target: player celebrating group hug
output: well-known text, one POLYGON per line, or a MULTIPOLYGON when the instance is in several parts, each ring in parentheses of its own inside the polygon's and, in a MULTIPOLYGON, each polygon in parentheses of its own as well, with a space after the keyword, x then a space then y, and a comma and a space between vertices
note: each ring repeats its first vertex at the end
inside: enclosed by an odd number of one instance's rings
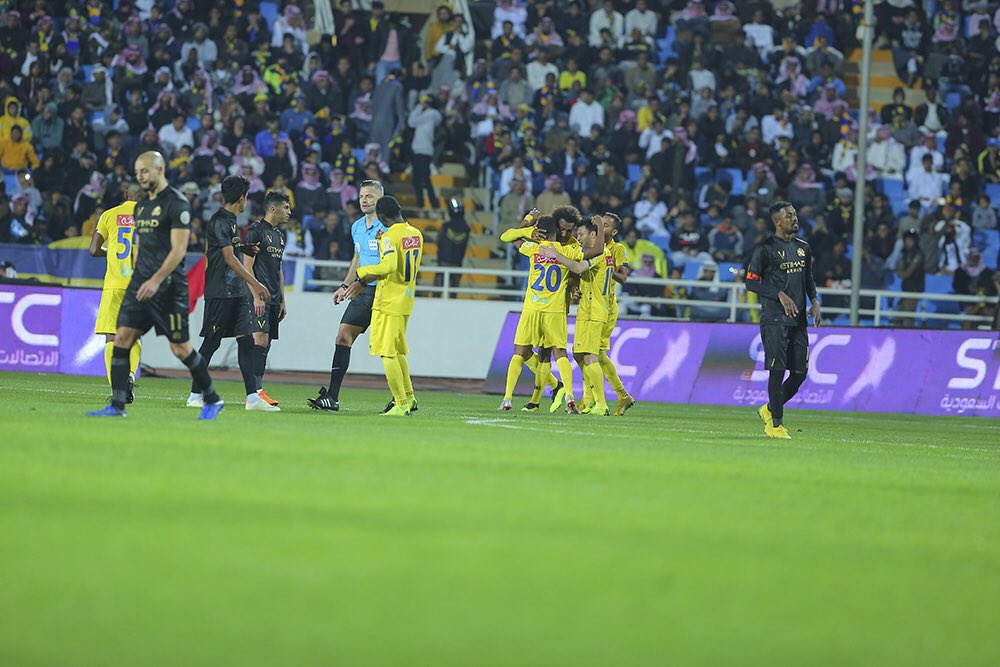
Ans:
POLYGON ((535 392, 522 411, 537 411, 542 391, 547 384, 554 387, 552 413, 563 406, 568 414, 609 415, 603 380, 608 380, 619 397, 614 415, 621 416, 636 403, 627 392, 606 352, 618 317, 616 283, 625 284, 628 272, 624 248, 613 240, 621 221, 612 213, 583 220, 575 207, 561 205, 550 216, 544 216, 534 209, 525 216, 519 228, 505 231, 500 238, 515 245, 531 261, 524 303, 514 340, 515 348, 508 368, 505 392, 499 411, 511 411, 513 392, 524 364, 535 373, 535 392), (567 357, 569 297, 577 293, 570 283, 578 283, 578 308, 575 327, 573 353, 583 375, 583 404, 578 406, 574 395, 571 366, 567 357), (550 378, 552 357, 556 363, 561 382, 550 378))

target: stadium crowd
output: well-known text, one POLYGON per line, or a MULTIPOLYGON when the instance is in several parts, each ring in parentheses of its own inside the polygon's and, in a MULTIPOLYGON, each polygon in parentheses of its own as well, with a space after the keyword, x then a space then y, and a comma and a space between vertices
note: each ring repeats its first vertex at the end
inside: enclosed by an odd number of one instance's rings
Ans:
MULTIPOLYGON (((728 263, 740 264, 771 228, 766 206, 780 197, 794 202, 817 259, 815 270, 820 285, 848 285, 852 252, 864 253, 863 286, 923 291, 929 275, 949 275, 956 293, 995 295, 998 250, 994 187, 1000 188, 1000 3, 981 0, 889 0, 877 4, 877 47, 891 49, 895 70, 911 90, 870 116, 867 171, 856 173, 858 112, 850 108, 843 64, 856 46, 861 4, 858 0, 765 1, 695 0, 501 0, 473 5, 473 27, 445 3, 421 26, 386 12, 379 1, 360 11, 347 0, 335 5, 332 33, 316 34, 305 4, 176 0, 76 1, 23 0, 0 3, 0 162, 7 186, 0 198, 0 242, 41 243, 88 235, 101 211, 118 202, 118 188, 139 151, 158 149, 168 158, 170 181, 187 195, 196 212, 192 248, 201 248, 200 225, 221 206, 220 181, 228 173, 246 175, 257 203, 271 187, 292 196, 295 210, 287 255, 349 259, 349 224, 358 217, 355 188, 359 180, 409 170, 420 205, 439 206, 429 175, 443 160, 461 162, 494 193, 501 228, 513 226, 534 206, 544 213, 570 202, 585 215, 606 210, 620 214, 634 272, 644 277, 696 275, 721 281, 728 263), (848 242, 855 207, 865 208, 865 242, 859 250, 848 242), (868 201, 853 202, 855 179, 869 180, 868 201)), ((724 301, 726 290, 707 290, 697 298, 724 301)))

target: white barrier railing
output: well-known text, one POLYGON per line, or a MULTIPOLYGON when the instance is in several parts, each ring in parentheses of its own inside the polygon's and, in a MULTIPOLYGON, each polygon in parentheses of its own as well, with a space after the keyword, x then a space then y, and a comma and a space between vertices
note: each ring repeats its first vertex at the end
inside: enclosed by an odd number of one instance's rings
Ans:
MULTIPOLYGON (((874 307, 858 309, 860 317, 873 319, 875 327, 891 324, 893 319, 955 321, 978 327, 987 327, 992 323, 991 317, 960 312, 963 304, 983 304, 985 299, 978 296, 905 292, 868 289, 860 289, 861 300, 874 299, 874 307), (897 299, 914 299, 919 306, 927 301, 957 303, 960 313, 941 313, 925 310, 897 310, 894 304, 897 299)), ((525 272, 520 270, 494 269, 425 265, 420 268, 420 274, 434 274, 434 280, 418 279, 418 295, 453 298, 459 295, 484 296, 494 300, 519 301, 523 299, 525 272), (482 287, 463 286, 461 279, 466 276, 487 276, 497 278, 496 284, 482 287)), ((719 319, 731 322, 740 321, 740 312, 757 310, 758 304, 741 299, 746 293, 742 282, 717 282, 677 279, 657 279, 629 277, 628 285, 651 286, 668 289, 703 287, 725 289, 729 293, 721 301, 695 300, 681 296, 639 296, 632 294, 622 294, 619 301, 624 305, 672 306, 684 309, 693 307, 728 308, 728 317, 719 319)), ((348 269, 349 262, 296 258, 293 286, 296 291, 319 288, 338 288, 348 269), (334 269, 333 277, 307 277, 307 269, 310 265, 314 269, 334 269)), ((842 297, 849 300, 850 290, 839 288, 817 288, 821 297, 842 297)), ((850 313, 849 308, 823 305, 824 318, 850 313)), ((691 319, 686 317, 661 317, 643 316, 649 319, 691 319)))

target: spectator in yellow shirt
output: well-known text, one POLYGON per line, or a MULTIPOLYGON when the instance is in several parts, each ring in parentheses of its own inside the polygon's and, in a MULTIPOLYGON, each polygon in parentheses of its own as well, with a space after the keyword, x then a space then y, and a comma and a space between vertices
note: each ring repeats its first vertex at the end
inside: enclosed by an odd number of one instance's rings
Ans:
POLYGON ((11 128, 9 140, 0 141, 0 167, 13 171, 38 168, 39 160, 31 143, 23 140, 23 132, 20 126, 15 125, 11 128))
POLYGON ((572 89, 574 82, 580 82, 581 89, 587 87, 587 76, 583 71, 579 70, 578 65, 575 59, 571 58, 567 62, 567 69, 560 74, 559 81, 559 86, 560 90, 565 91, 572 89))

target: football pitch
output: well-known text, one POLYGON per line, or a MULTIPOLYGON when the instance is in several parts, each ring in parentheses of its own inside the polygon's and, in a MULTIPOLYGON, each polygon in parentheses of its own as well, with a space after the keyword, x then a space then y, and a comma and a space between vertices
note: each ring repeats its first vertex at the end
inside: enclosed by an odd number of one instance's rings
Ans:
POLYGON ((282 414, 247 413, 235 402, 243 386, 227 381, 218 386, 230 403, 217 422, 197 422, 197 411, 183 407, 187 381, 143 378, 127 419, 87 419, 84 411, 101 408, 108 394, 103 379, 0 373, 0 666, 403 665, 616 665, 1000 665, 1000 422, 983 419, 789 411, 785 417, 794 441, 766 440, 753 409, 641 404, 621 418, 495 412, 498 396, 418 392, 419 412, 408 418, 376 418, 389 392, 346 388, 342 413, 314 413, 303 404, 316 387, 272 384, 268 392, 282 402, 282 414))

